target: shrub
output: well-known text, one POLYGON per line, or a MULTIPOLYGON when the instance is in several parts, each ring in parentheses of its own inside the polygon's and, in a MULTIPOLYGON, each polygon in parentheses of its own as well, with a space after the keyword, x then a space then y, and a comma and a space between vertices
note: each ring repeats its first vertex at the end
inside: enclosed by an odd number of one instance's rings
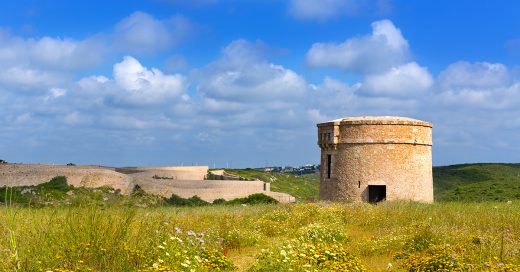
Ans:
POLYGON ((70 166, 76 166, 76 164, 72 163, 68 163, 65 165, 70 166))
POLYGON ((147 195, 145 191, 138 185, 137 184, 133 187, 131 195, 136 197, 143 196, 147 195))
POLYGON ((0 202, 5 203, 28 203, 30 202, 29 198, 26 197, 22 195, 20 191, 16 188, 8 187, 0 187, 0 202))
POLYGON ((246 204, 254 205, 257 204, 275 204, 279 202, 275 199, 271 197, 261 193, 256 193, 258 194, 252 194, 245 198, 240 198, 234 199, 226 203, 231 205, 246 204))
POLYGON ((35 187, 38 189, 48 190, 61 191, 66 192, 71 189, 72 186, 68 185, 66 176, 56 176, 49 181, 45 183, 40 184, 35 187))
POLYGON ((226 203, 226 200, 222 198, 218 198, 218 199, 213 200, 212 204, 217 205, 221 205, 226 203))
POLYGON ((166 198, 166 202, 171 205, 178 206, 202 206, 210 204, 199 197, 197 195, 187 199, 181 197, 174 194, 173 193, 171 197, 167 199, 166 198))
POLYGON ((217 175, 210 172, 208 172, 208 174, 206 176, 206 180, 224 180, 224 176, 222 175, 217 175))

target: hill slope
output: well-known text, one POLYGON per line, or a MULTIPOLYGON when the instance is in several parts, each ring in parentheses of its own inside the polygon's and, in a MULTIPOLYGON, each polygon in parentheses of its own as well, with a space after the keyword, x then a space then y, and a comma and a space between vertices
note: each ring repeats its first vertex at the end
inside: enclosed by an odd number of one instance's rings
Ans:
POLYGON ((271 190, 290 194, 296 198, 297 202, 305 202, 305 201, 318 198, 319 188, 319 174, 313 174, 297 175, 285 173, 268 173, 256 170, 248 169, 225 169, 226 173, 239 176, 248 179, 257 179, 271 183, 271 190))
MULTIPOLYGON (((520 199, 520 164, 493 164, 466 164, 436 167, 433 168, 434 189, 435 201, 504 201, 516 199, 520 199)), ((319 175, 315 174, 298 176, 284 173, 267 173, 255 170, 248 169, 244 170, 226 170, 226 172, 246 178, 255 178, 271 183, 271 190, 292 194, 300 202, 310 199, 317 199, 319 190, 319 175)))
POLYGON ((436 201, 504 201, 516 199, 520 199, 520 164, 465 164, 437 167, 433 167, 434 191, 436 201))

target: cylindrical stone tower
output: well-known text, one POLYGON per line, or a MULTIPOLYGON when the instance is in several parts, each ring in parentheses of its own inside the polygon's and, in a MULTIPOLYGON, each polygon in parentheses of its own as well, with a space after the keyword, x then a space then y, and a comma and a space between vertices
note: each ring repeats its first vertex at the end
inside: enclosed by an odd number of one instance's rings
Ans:
POLYGON ((365 201, 374 202, 385 200, 408 200, 428 202, 433 202, 432 159, 431 155, 432 137, 432 123, 409 118, 388 116, 372 117, 367 116, 338 119, 329 122, 318 124, 318 144, 321 150, 320 185, 320 199, 325 200, 365 201))

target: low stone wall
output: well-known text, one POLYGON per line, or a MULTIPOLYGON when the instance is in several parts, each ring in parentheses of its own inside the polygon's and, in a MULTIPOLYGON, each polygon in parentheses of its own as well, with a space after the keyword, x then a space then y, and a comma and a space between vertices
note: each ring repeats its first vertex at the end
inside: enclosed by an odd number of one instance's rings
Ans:
POLYGON ((177 195, 183 198, 188 198, 197 196, 206 201, 211 202, 216 199, 222 198, 228 200, 245 197, 257 193, 262 193, 271 196, 281 202, 294 202, 294 197, 287 194, 267 191, 268 187, 261 180, 251 181, 223 180, 206 180, 200 181, 178 180, 159 180, 141 179, 133 181, 137 184, 147 193, 169 197, 173 194, 177 195))
POLYGON ((92 188, 107 186, 120 190, 122 194, 129 194, 133 188, 134 184, 130 180, 127 175, 121 174, 109 169, 93 166, 36 165, 16 164, 2 164, 0 167, 0 186, 29 186, 36 185, 47 182, 57 176, 66 176, 68 184, 78 187, 82 186, 92 188))

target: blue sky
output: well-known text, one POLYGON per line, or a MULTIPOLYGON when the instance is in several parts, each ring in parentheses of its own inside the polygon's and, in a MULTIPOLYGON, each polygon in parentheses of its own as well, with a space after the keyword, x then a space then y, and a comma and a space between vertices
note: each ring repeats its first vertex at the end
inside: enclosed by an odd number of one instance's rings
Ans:
POLYGON ((402 115, 430 121, 434 123, 433 158, 435 165, 472 162, 520 162, 520 145, 517 141, 520 129, 520 20, 517 15, 520 3, 516 1, 289 0, 202 0, 96 1, 4 1, 0 9, 0 157, 11 162, 96 164, 111 165, 159 165, 190 164, 242 167, 273 165, 297 165, 318 162, 319 150, 316 144, 316 123, 341 117, 364 115, 402 115))

